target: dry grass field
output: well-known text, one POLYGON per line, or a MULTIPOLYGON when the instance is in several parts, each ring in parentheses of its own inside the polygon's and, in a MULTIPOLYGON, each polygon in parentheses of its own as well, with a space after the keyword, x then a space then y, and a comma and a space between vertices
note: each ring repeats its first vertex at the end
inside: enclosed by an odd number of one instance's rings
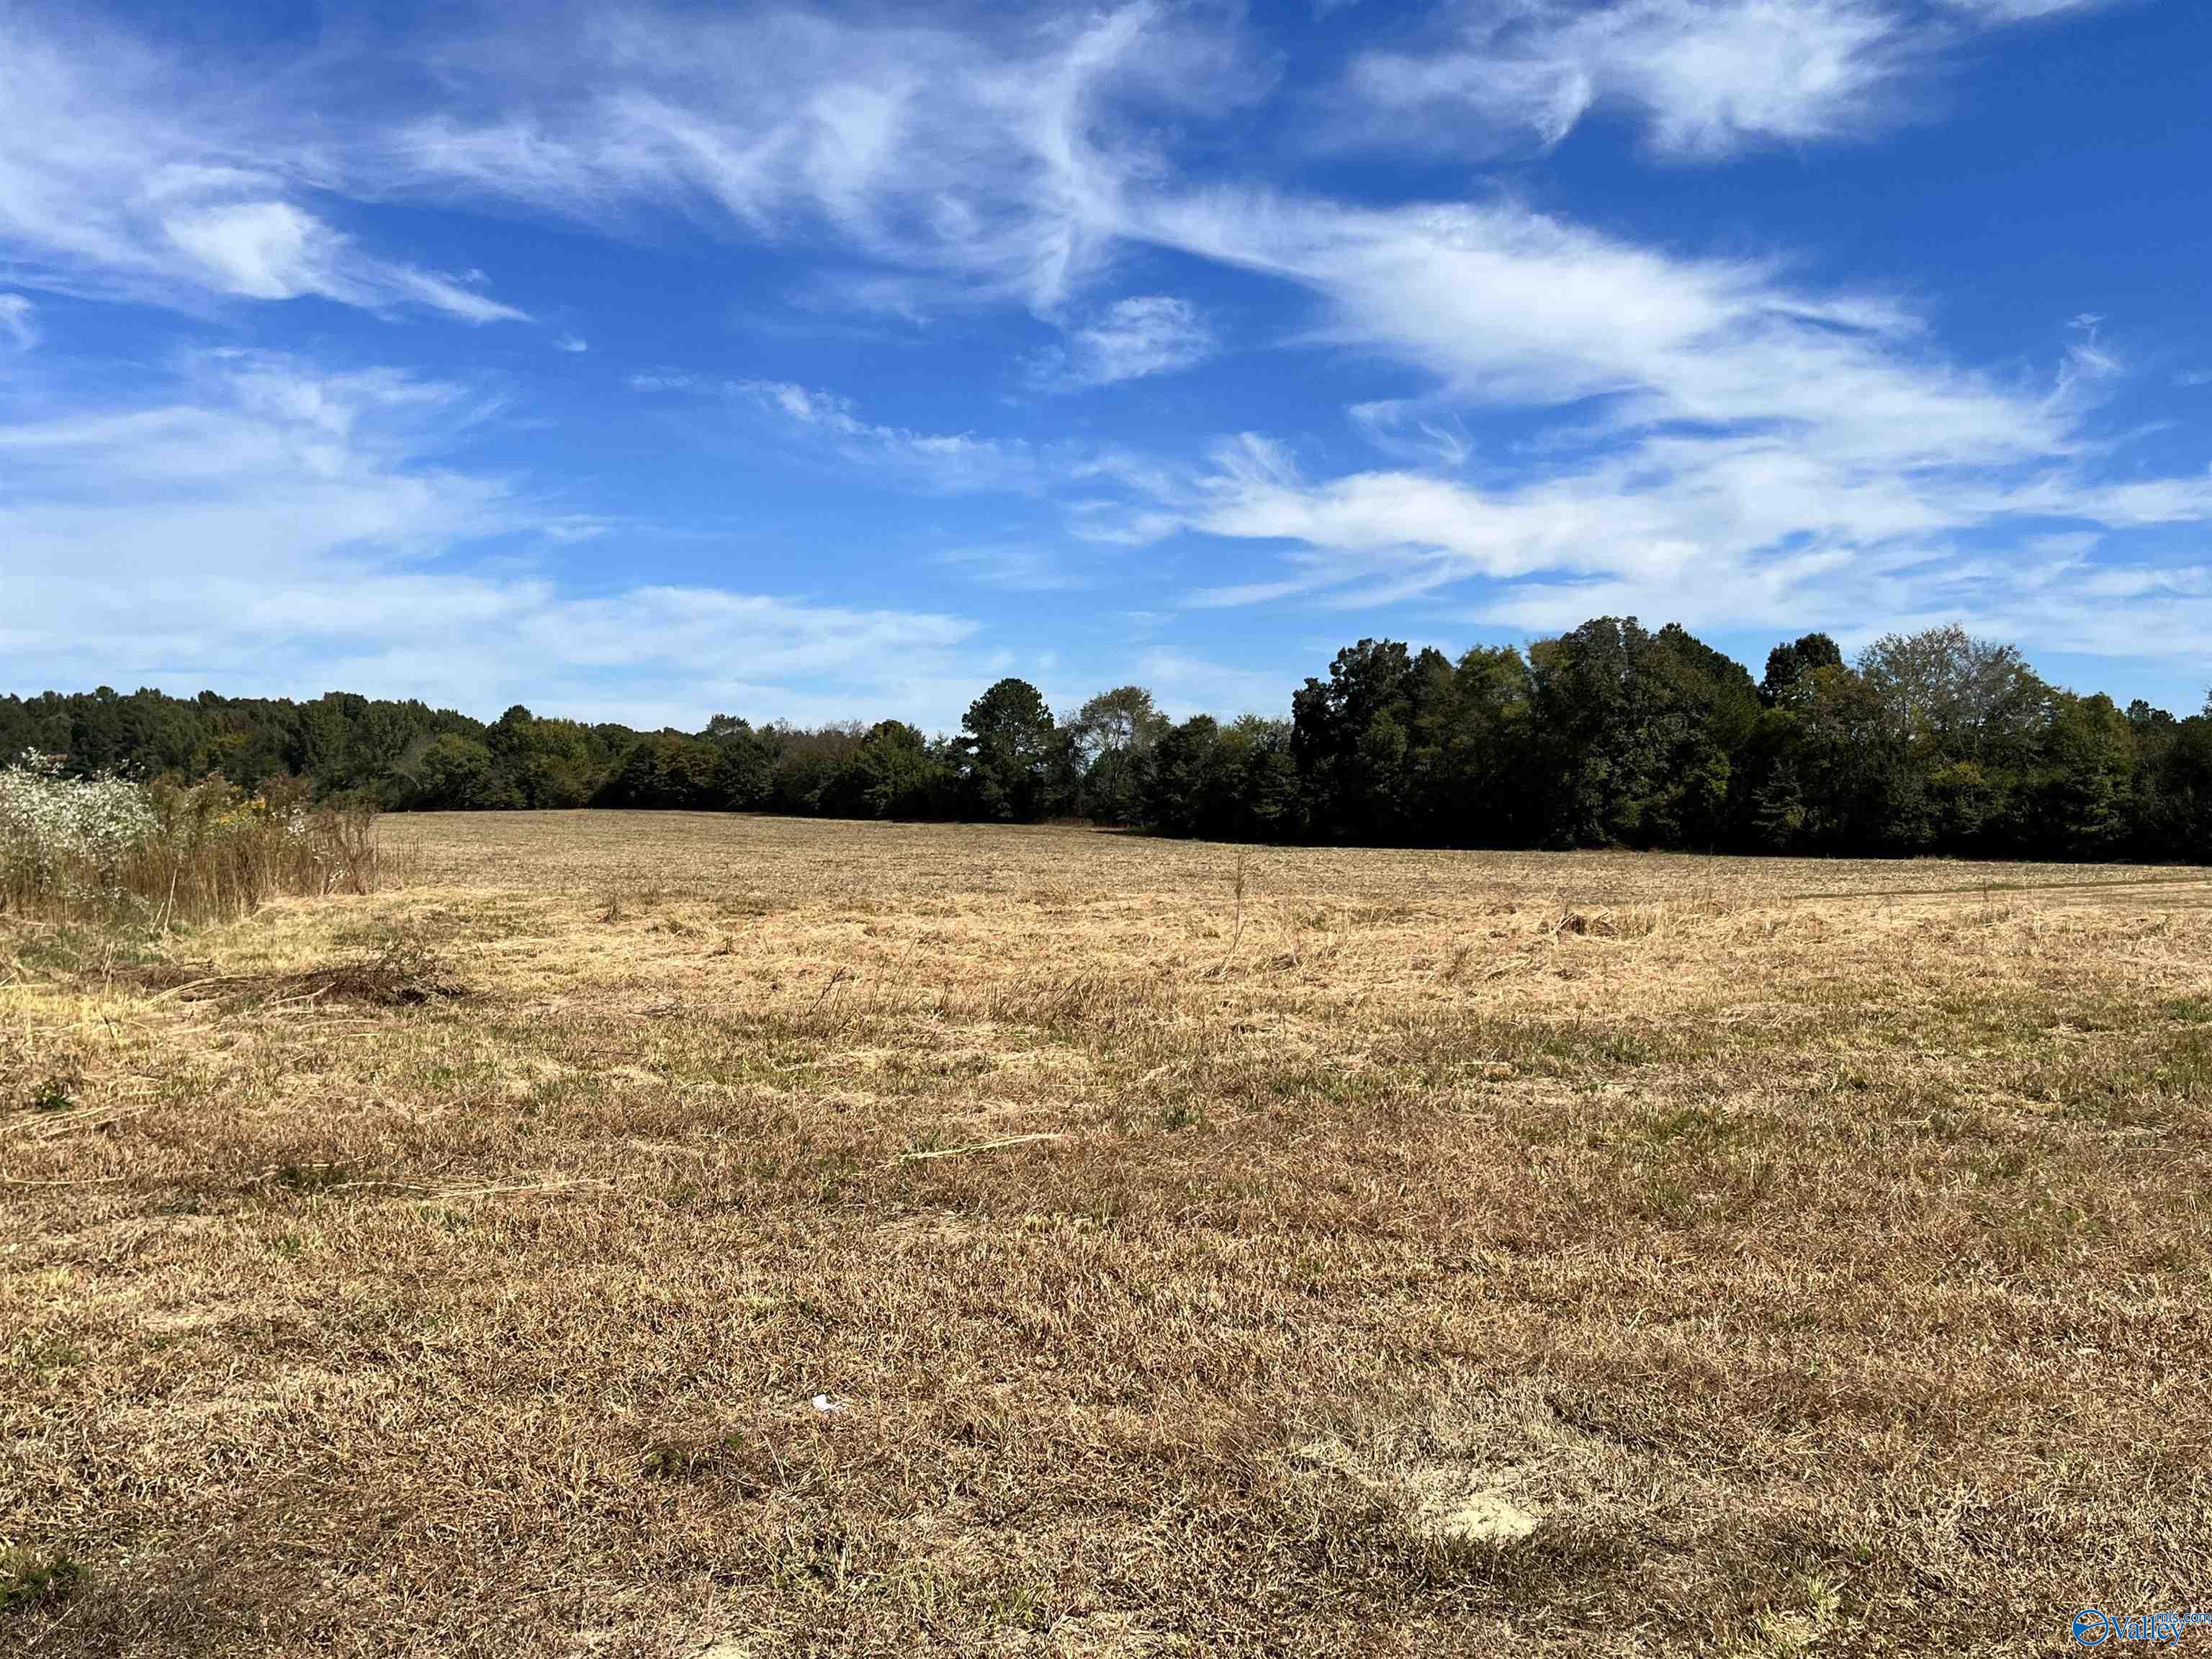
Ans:
POLYGON ((105 957, 19 932, 0 1017, 0 1651, 34 1655, 891 1656, 2005 1654, 2070 1650, 2070 1615, 2212 1605, 2212 884, 2196 871, 1252 849, 1034 831, 602 813, 387 820, 404 890, 273 906, 241 922, 105 957))

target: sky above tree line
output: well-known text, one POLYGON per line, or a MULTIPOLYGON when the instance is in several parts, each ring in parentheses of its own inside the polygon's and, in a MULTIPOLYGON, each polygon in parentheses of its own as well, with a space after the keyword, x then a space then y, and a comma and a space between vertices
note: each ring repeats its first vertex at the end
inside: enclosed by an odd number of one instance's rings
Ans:
POLYGON ((70 7, 0 3, 0 688, 311 696, 327 689, 690 729, 715 711, 802 720, 895 716, 945 730, 985 683, 1019 674, 1060 707, 1134 679, 1175 713, 1285 710, 1293 685, 1363 635, 1444 647, 1522 641, 1607 613, 1682 623, 1755 669, 1776 640, 1822 629, 1844 644, 1949 621, 2019 644, 2052 680, 2193 711, 2212 678, 2211 9, 2179 0, 1644 0, 822 8, 70 7))

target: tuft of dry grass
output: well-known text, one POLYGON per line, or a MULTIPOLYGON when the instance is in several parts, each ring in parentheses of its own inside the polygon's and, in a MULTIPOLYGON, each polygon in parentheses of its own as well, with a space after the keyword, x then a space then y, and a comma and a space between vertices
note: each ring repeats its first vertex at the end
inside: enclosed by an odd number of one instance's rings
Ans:
POLYGON ((23 975, 1 988, 0 1401, 0 1552, 69 1571, 0 1605, 0 1647, 52 1654, 623 1655, 1390 1653, 2010 1654, 2060 1648, 2075 1607, 2151 1612, 2201 1604, 2212 1541, 2212 1232, 2206 1200, 2212 1082, 2212 886, 2202 872, 1203 848, 1083 832, 588 813, 412 820, 407 890, 272 902, 135 967, 23 975))

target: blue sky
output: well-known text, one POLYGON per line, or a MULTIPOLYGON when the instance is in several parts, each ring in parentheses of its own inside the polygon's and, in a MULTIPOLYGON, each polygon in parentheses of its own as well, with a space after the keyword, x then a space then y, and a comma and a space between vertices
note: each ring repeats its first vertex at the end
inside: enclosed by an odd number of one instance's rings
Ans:
POLYGON ((1292 685, 1362 635, 1444 645, 1523 641, 1602 613, 1681 621, 1757 668, 1775 639, 1825 628, 1846 643, 1942 621, 2017 641, 2059 682, 2194 711, 2212 680, 2211 9, 2176 0, 1644 0, 819 9, 547 7, 94 9, 0 4, 0 683, 307 695, 331 689, 690 727, 715 711, 805 720, 896 714, 944 728, 991 678, 1030 677, 1057 707, 1133 678, 1176 711, 1284 710, 1292 685))

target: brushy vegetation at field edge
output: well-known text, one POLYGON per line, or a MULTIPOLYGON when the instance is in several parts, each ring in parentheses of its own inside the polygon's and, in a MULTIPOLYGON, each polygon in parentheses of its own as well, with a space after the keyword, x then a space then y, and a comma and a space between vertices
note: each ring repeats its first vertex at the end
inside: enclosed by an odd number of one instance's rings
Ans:
POLYGON ((2193 872, 1224 850, 1050 831, 953 830, 600 814, 429 821, 409 891, 264 912, 190 939, 167 972, 0 987, 1 1185, 0 1545, 76 1576, 0 1612, 0 1639, 47 1655, 381 1653, 564 1656, 1408 1654, 2008 1654, 2064 1649, 2071 1611, 2191 1606, 2211 1550, 2210 887, 2193 872), (325 994, 331 963, 406 956, 411 940, 468 999, 325 994))
POLYGON ((1065 817, 1227 841, 1420 847, 1662 848, 1824 856, 1950 856, 2212 862, 2212 711, 2188 716, 2070 693, 2038 677, 2016 648, 1942 627, 1875 640, 1849 665, 1827 635, 1810 634, 1772 650, 1761 681, 1676 624, 1648 632, 1633 618, 1602 617, 1528 648, 1476 647, 1455 659, 1385 639, 1350 645, 1291 696, 1289 718, 1168 720, 1143 687, 1119 686, 1057 719, 1034 685, 1009 677, 982 690, 953 735, 929 736, 897 719, 802 729, 716 714, 697 733, 539 718, 519 704, 488 725, 453 711, 333 692, 310 702, 115 692, 0 698, 0 743, 66 755, 78 769, 305 778, 320 799, 344 794, 392 808, 726 810, 884 820, 1031 822, 1065 817))
POLYGON ((128 933, 194 926, 245 915, 276 896, 369 893, 380 882, 380 854, 366 808, 309 808, 304 786, 282 787, 282 780, 251 794, 214 775, 193 785, 66 776, 52 759, 28 754, 0 772, 0 921, 88 924, 128 933))

